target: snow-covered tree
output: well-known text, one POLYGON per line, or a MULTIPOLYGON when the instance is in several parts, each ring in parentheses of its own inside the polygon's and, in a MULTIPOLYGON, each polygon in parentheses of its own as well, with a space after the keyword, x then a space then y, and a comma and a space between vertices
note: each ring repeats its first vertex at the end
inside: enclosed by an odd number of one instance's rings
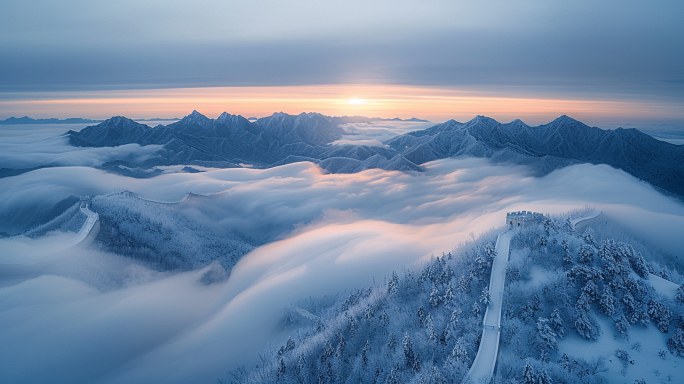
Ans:
POLYGON ((336 357, 341 360, 344 360, 344 353, 346 346, 346 339, 342 333, 338 334, 339 341, 335 352, 336 357))
POLYGON ((486 286, 481 293, 479 301, 486 307, 490 305, 491 305, 492 301, 489 290, 489 286, 486 286))
POLYGON ((393 294, 397 292, 399 287, 399 279, 397 273, 393 271, 391 275, 390 279, 388 283, 388 292, 389 294, 393 294))
POLYGON ((390 322, 389 316, 388 315, 384 308, 382 312, 378 318, 379 323, 384 327, 388 327, 387 326, 390 322))
POLYGON ((602 311, 606 316, 611 317, 615 314, 615 299, 612 291, 609 286, 605 286, 602 293, 600 297, 599 303, 602 311))
POLYGON ((538 318, 536 325, 537 327, 537 337, 543 349, 547 351, 556 351, 558 348, 556 337, 557 335, 552 329, 550 320, 545 318, 538 318))
POLYGON ((656 323, 657 328, 663 333, 667 333, 671 317, 671 312, 669 308, 663 304, 654 300, 651 300, 648 305, 648 314, 655 324, 656 323))
POLYGON ((578 255, 578 261, 581 263, 585 264, 589 264, 593 263, 594 257, 594 250, 592 246, 588 245, 582 245, 579 250, 578 255))
POLYGON ((552 384, 553 382, 551 377, 547 371, 546 370, 542 370, 537 376, 537 383, 540 384, 552 384))
POLYGON ((441 301, 441 296, 438 289, 434 286, 433 287, 429 297, 429 302, 432 307, 438 307, 441 301))
POLYGON ((621 314, 614 321, 617 329, 620 333, 620 334, 624 339, 629 340, 629 331, 631 327, 625 316, 621 314))
POLYGON ((684 303, 684 284, 681 284, 677 290, 676 293, 676 298, 680 303, 684 303))
POLYGON ((526 363, 523 370, 523 383, 526 384, 537 384, 537 375, 536 375, 533 367, 528 363, 526 363))
POLYGON ((286 372, 286 366, 283 358, 281 357, 278 361, 278 366, 276 376, 279 380, 286 372))
POLYGON ((419 321, 419 323, 421 327, 425 327, 426 325, 426 313, 423 306, 422 305, 418 307, 417 314, 419 321))
POLYGON ((362 350, 362 366, 364 366, 364 367, 368 365, 368 353, 371 352, 371 345, 369 340, 367 340, 365 345, 363 349, 362 350))
POLYGON ((552 313, 550 319, 550 325, 551 327, 554 331, 560 338, 564 337, 566 330, 563 323, 560 313, 558 309, 555 309, 552 313))
POLYGON ((684 331, 682 328, 678 328, 674 333, 673 337, 667 341, 667 347, 670 353, 675 356, 679 356, 684 357, 684 331))
POLYGON ((393 352, 397 344, 397 339, 395 334, 393 333, 391 333, 390 337, 387 344, 388 348, 393 352))
POLYGON ((582 240, 587 244, 590 245, 595 245, 595 241, 594 238, 587 228, 587 230, 581 235, 582 240))
POLYGON ((493 258, 497 256, 497 253, 495 249, 494 244, 490 243, 489 243, 484 247, 484 251, 485 255, 489 258, 493 258))
POLYGON ((601 333, 601 328, 597 321, 587 313, 579 313, 577 320, 575 322, 575 326, 579 335, 589 340, 597 340, 601 333))
POLYGON ((374 317, 375 311, 374 307, 370 304, 365 308, 364 313, 364 317, 368 320, 370 320, 374 317))
POLYGON ((633 268, 637 275, 644 279, 649 279, 649 271, 646 263, 641 253, 636 254, 631 257, 631 263, 633 268))
POLYGON ((405 366, 412 368, 416 365, 416 359, 413 348, 413 344, 409 335, 406 332, 403 340, 402 344, 404 356, 404 362, 405 366))
POLYGON ((454 347, 452 351, 452 355, 455 360, 458 361, 464 362, 468 360, 468 353, 466 348, 465 347, 465 342, 463 341, 463 337, 459 337, 454 345, 454 347))
POLYGON ((473 313, 475 316, 479 316, 481 312, 481 309, 477 302, 473 303, 472 309, 471 309, 473 313))

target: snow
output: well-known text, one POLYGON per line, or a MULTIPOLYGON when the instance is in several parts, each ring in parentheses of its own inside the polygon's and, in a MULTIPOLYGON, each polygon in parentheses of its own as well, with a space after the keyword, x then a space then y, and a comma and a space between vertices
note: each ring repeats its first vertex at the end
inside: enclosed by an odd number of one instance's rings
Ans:
POLYGON ((629 333, 630 341, 625 340, 619 336, 615 327, 609 319, 603 316, 597 316, 597 320, 603 332, 599 339, 593 342, 583 338, 573 332, 559 342, 559 353, 566 353, 571 356, 588 359, 601 356, 605 358, 607 371, 603 374, 609 383, 626 383, 633 384, 636 379, 643 379, 648 383, 668 383, 668 375, 672 375, 674 382, 681 382, 682 378, 680 370, 684 368, 681 358, 677 358, 667 353, 664 360, 658 356, 658 352, 662 350, 667 351, 666 341, 672 334, 662 334, 653 324, 647 328, 637 325, 633 325, 629 333), (624 366, 614 354, 617 349, 622 349, 628 352, 634 364, 628 363, 626 374, 621 373, 624 366), (631 348, 637 342, 641 344, 641 352, 631 348))
POLYGON ((487 308, 485 314, 483 322, 483 333, 478 352, 476 356, 469 372, 464 381, 466 383, 476 383, 487 382, 493 374, 495 364, 498 352, 504 284, 509 253, 510 241, 514 233, 513 231, 507 231, 499 235, 496 246, 497 256, 494 258, 490 280, 489 290, 492 302, 487 308))
POLYGON ((66 248, 72 247, 84 242, 92 232, 94 235, 89 237, 91 240, 96 236, 98 228, 100 228, 95 225, 98 224, 99 219, 99 215, 88 208, 88 204, 86 203, 80 207, 81 212, 87 215, 87 219, 77 234, 71 241, 66 244, 66 248))
MULTIPOLYGON (((496 246, 497 255, 493 262, 489 287, 492 304, 487 307, 483 322, 483 333, 478 352, 470 369, 463 383, 488 383, 493 374, 499 348, 501 318, 506 271, 508 263, 510 247, 510 242, 514 234, 514 230, 509 230, 499 235, 496 246)), ((587 215, 571 219, 573 226, 580 222, 593 219, 600 215, 602 211, 596 210, 587 215)), ((537 279, 544 277, 543 269, 533 270, 533 282, 536 274, 537 279)))
POLYGON ((679 286, 676 284, 653 274, 649 274, 649 282, 654 288, 657 292, 671 299, 674 299, 676 295, 676 292, 679 286))
MULTIPOLYGON (((607 370, 604 374, 609 383, 626 383, 633 384, 636 379, 642 379, 649 383, 681 382, 683 378, 680 371, 684 366, 681 359, 673 356, 668 352, 663 359, 657 354, 661 351, 667 351, 666 343, 672 334, 660 332, 653 324, 647 328, 633 323, 629 333, 630 339, 626 340, 621 337, 612 322, 604 316, 595 317, 602 329, 602 335, 595 341, 590 341, 573 332, 559 342, 560 353, 564 352, 571 356, 586 358, 605 357, 607 370), (618 348, 627 351, 630 356, 630 363, 625 365, 613 354, 618 348), (637 342, 641 345, 640 350, 632 348, 637 342)), ((657 292, 674 299, 678 285, 650 273, 649 282, 657 292)))

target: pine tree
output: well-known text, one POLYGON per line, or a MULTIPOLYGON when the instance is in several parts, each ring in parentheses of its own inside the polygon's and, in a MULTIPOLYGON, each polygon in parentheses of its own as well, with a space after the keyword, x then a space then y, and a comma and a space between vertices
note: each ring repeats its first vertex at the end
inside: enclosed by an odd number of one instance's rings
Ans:
POLYGON ((565 251, 564 253, 563 260, 562 258, 563 263, 566 268, 571 266, 574 264, 572 256, 570 252, 569 251, 565 251))
POLYGON ((452 351, 452 355, 455 360, 461 362, 466 362, 468 359, 468 353, 465 347, 465 342, 464 342, 462 337, 459 337, 456 342, 452 351))
POLYGON ((373 306, 369 304, 365 309, 364 311, 364 315, 367 320, 371 320, 374 316, 375 310, 373 306))
POLYGON ((477 256, 474 263, 475 265, 475 274, 479 277, 483 278, 489 275, 490 259, 483 258, 481 255, 477 255, 477 256))
POLYGON ((589 340, 597 340, 601 332, 600 325, 587 313, 579 313, 578 317, 575 323, 576 328, 578 333, 583 337, 589 340))
POLYGON ((577 313, 589 313, 590 311, 590 298, 588 294, 584 292, 579 296, 579 297, 575 305, 575 309, 577 313))
POLYGON ((588 302, 591 303, 597 300, 598 296, 598 288, 596 284, 595 284, 593 280, 589 280, 586 284, 582 290, 582 294, 587 294, 588 298, 588 302))
POLYGON ((637 319, 635 318, 636 306, 636 302, 633 296, 629 292, 625 292, 625 293, 622 299, 623 307, 623 311, 630 324, 633 324, 637 322, 637 319))
POLYGON ((524 368, 523 375, 523 383, 526 384, 536 384, 536 376, 533 367, 528 363, 526 363, 524 368))
POLYGON ((298 358, 297 365, 297 369, 299 373, 299 374, 303 376, 305 374, 306 366, 306 359, 303 353, 300 353, 298 358))
POLYGON ((481 311, 481 309, 477 302, 474 302, 472 308, 472 312, 476 315, 474 316, 479 316, 481 311))
POLYGON ((428 335, 429 340, 436 343, 439 342, 440 338, 438 334, 436 332, 432 319, 430 319, 427 329, 428 335))
POLYGON ((396 347, 397 343, 396 335, 393 333, 391 333, 388 343, 389 344, 387 344, 390 349, 390 350, 394 351, 395 347, 396 347))
POLYGON ((452 302, 456 295, 456 289, 453 284, 449 281, 446 292, 444 296, 444 299, 445 305, 449 305, 452 302))
POLYGON ((637 275, 644 279, 649 279, 649 271, 645 261, 641 253, 639 253, 631 258, 632 266, 637 275))
POLYGON ((388 292, 390 295, 394 294, 398 291, 399 285, 399 279, 397 274, 393 271, 390 278, 388 285, 388 292))
POLYGON ((557 335, 551 328, 549 319, 539 317, 537 323, 537 336, 540 343, 543 349, 547 351, 556 351, 558 348, 556 337, 557 335))
POLYGON ((336 357, 341 360, 344 360, 344 351, 346 347, 346 340, 344 336, 340 333, 339 335, 338 333, 339 340, 335 353, 336 357))
POLYGON ((389 373, 388 375, 385 383, 388 384, 398 384, 399 382, 399 380, 397 374, 397 370, 393 368, 392 368, 389 373))
POLYGON ((542 235, 540 239, 540 245, 542 246, 546 246, 548 243, 548 239, 544 236, 542 235))
POLYGON ((383 327, 386 327, 389 323, 390 322, 389 317, 386 311, 384 310, 383 310, 378 319, 380 323, 383 327))
POLYGON ((439 292, 435 286, 433 286, 429 298, 429 302, 432 308, 433 307, 438 307, 441 301, 441 297, 439 292))
POLYGON ((294 340, 290 337, 289 336, 285 346, 285 351, 292 351, 295 347, 296 346, 294 340))
POLYGON ((463 311, 459 308, 455 308, 452 312, 450 316, 450 323, 454 324, 454 325, 459 323, 463 311))
POLYGON ((497 252, 496 251, 493 243, 489 243, 485 246, 484 251, 485 255, 489 258, 494 258, 497 256, 497 252))
POLYGON ((278 380, 284 376, 286 372, 286 366, 283 358, 281 357, 278 361, 277 371, 276 376, 278 380))
POLYGON ((371 352, 371 346, 369 340, 367 340, 365 345, 362 351, 362 366, 364 367, 368 365, 368 353, 371 352))
POLYGON ((323 352, 321 356, 321 363, 324 363, 329 357, 333 356, 334 352, 332 345, 331 345, 329 340, 326 337, 323 352))
POLYGON ((634 323, 638 323, 647 328, 649 327, 650 318, 647 312, 644 308, 643 304, 639 303, 640 304, 637 304, 634 311, 633 316, 634 323))
POLYGON ((425 327, 426 315, 425 311, 422 305, 418 307, 417 314, 417 315, 419 319, 419 323, 421 327, 425 327))
POLYGON ((590 264, 593 262, 594 258, 594 251, 592 246, 588 245, 584 245, 580 247, 578 254, 578 261, 581 263, 586 264, 590 264))
POLYGON ((552 384, 553 382, 550 376, 546 370, 544 370, 537 376, 537 380, 538 384, 552 384))
POLYGON ((491 305, 492 301, 489 290, 489 286, 486 286, 483 290, 480 297, 479 301, 483 304, 484 307, 491 305))
POLYGON ((561 243, 561 245, 565 253, 569 253, 569 244, 567 240, 563 240, 561 243))
POLYGON ((617 317, 614 321, 617 329, 620 333, 623 338, 627 340, 629 340, 629 331, 631 327, 625 316, 621 314, 621 315, 617 317))
POLYGON ((404 360, 405 366, 413 368, 415 364, 415 357, 413 349, 413 344, 407 332, 405 335, 402 343, 404 356, 404 360))
POLYGON ((572 362, 566 352, 565 354, 565 351, 559 359, 558 362, 562 369, 569 371, 572 369, 572 362))
POLYGON ((675 356, 680 356, 684 357, 684 331, 682 328, 678 328, 674 333, 673 337, 667 341, 667 347, 671 354, 675 356))
POLYGON ((681 285, 680 285, 676 292, 676 298, 680 303, 684 303, 684 284, 683 284, 681 285))
POLYGON ((550 325, 551 327, 554 331, 560 338, 564 337, 566 330, 563 323, 560 313, 558 309, 556 309, 552 312, 550 320, 550 325))
POLYGON ((467 292, 469 290, 472 274, 467 278, 464 276, 462 276, 459 280, 459 285, 461 289, 463 292, 467 292))
POLYGON ((648 305, 648 314, 652 320, 656 323, 657 328, 663 333, 667 333, 671 317, 671 312, 669 308, 663 304, 654 300, 651 300, 648 305))
POLYGON ((612 291, 610 287, 606 286, 603 291, 599 303, 601 308, 603 312, 606 316, 611 317, 615 312, 615 299, 612 291))

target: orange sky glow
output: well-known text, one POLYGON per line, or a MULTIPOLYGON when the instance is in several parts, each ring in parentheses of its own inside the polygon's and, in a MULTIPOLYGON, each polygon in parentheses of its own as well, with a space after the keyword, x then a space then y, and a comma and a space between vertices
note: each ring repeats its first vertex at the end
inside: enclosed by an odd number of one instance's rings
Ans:
POLYGON ((405 118, 416 117, 438 122, 453 118, 464 122, 479 114, 488 116, 504 122, 519 118, 529 123, 544 123, 564 114, 589 123, 658 119, 682 119, 682 111, 678 105, 642 101, 577 100, 524 97, 502 97, 492 93, 417 86, 366 85, 317 85, 311 86, 186 88, 173 89, 90 91, 31 94, 19 94, 11 98, 6 94, 0 101, 0 117, 28 115, 35 118, 58 117, 106 118, 115 115, 122 115, 133 118, 182 117, 195 109, 210 117, 215 117, 224 111, 249 117, 262 117, 279 111, 295 114, 303 112, 317 112, 329 115, 358 115, 387 118, 396 117, 405 118))

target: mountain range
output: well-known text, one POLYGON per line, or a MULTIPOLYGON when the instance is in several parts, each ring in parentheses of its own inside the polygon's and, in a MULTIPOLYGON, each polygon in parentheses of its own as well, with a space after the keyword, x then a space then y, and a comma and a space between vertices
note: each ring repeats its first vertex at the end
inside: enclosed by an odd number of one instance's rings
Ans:
MULTIPOLYGON (((579 163, 606 164, 625 171, 669 193, 684 197, 684 147, 660 141, 635 129, 605 130, 589 126, 567 116, 562 116, 547 124, 532 127, 519 120, 504 124, 482 115, 464 123, 452 120, 421 130, 397 136, 378 146, 345 144, 330 145, 346 134, 340 125, 372 119, 360 117, 331 117, 316 113, 288 114, 282 112, 252 121, 241 116, 224 113, 214 120, 194 111, 173 124, 151 127, 121 116, 113 117, 98 124, 66 133, 71 145, 81 147, 110 147, 134 143, 141 145, 162 145, 163 149, 145 162, 124 167, 129 173, 131 166, 146 169, 162 165, 178 165, 218 167, 237 167, 246 165, 257 168, 266 168, 301 161, 312 161, 327 171, 335 173, 351 173, 373 168, 404 171, 422 171, 421 165, 430 161, 452 157, 485 157, 497 163, 526 164, 539 176, 565 166, 579 163)), ((143 172, 149 178, 157 173, 143 172)), ((110 172, 122 168, 109 166, 110 172)))

